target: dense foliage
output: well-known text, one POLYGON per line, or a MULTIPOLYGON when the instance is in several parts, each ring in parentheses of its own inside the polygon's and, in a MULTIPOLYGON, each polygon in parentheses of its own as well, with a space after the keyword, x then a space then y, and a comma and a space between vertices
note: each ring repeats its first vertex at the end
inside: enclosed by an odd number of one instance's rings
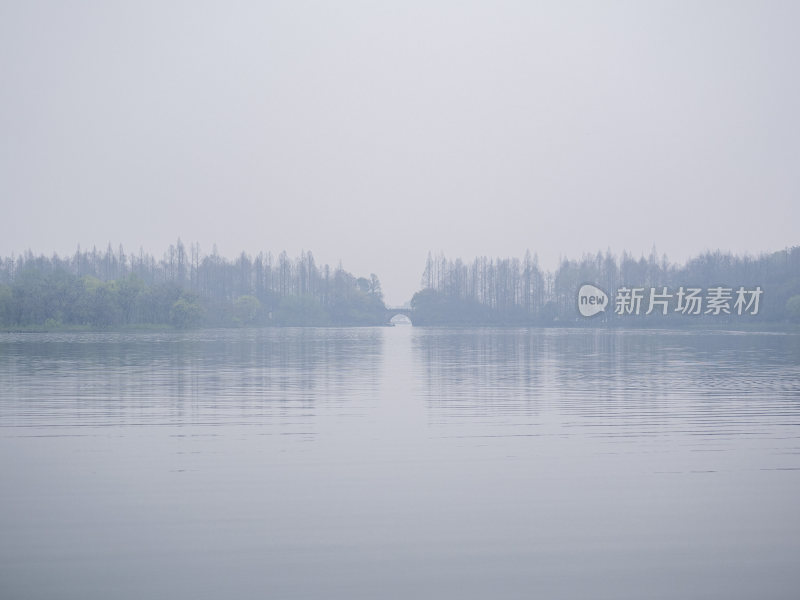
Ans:
MULTIPOLYGON (((277 258, 263 253, 253 257, 243 253, 233 261, 220 257, 216 250, 204 256, 195 244, 187 251, 179 239, 159 261, 147 253, 127 254, 121 249, 78 251, 71 257, 25 255, 0 259, 0 326, 9 329, 170 325, 174 327, 276 325, 385 325, 387 314, 378 277, 357 278, 340 268, 318 267, 310 251, 291 260, 284 251, 277 258)), ((754 257, 707 252, 679 266, 652 252, 649 257, 636 259, 624 252, 619 258, 608 252, 562 262, 554 273, 541 269, 529 252, 522 260, 477 258, 470 264, 429 255, 422 281, 423 289, 412 298, 413 322, 418 325, 515 325, 587 322, 576 315, 576 292, 583 283, 593 283, 612 295, 621 287, 662 288, 727 286, 763 289, 757 314, 698 315, 669 321, 669 325, 747 323, 800 323, 800 247, 754 257)), ((590 323, 645 325, 664 323, 662 314, 616 315, 612 305, 590 323)))
MULTIPOLYGON (((758 313, 754 315, 698 315, 669 321, 670 325, 705 323, 785 322, 790 321, 800 322, 800 246, 757 257, 742 257, 720 252, 707 252, 681 265, 673 264, 653 251, 648 258, 636 259, 626 252, 619 258, 609 252, 585 256, 579 260, 564 260, 554 273, 540 269, 536 258, 527 253, 523 259, 500 259, 476 258, 471 264, 429 255, 422 281, 423 289, 412 298, 415 324, 540 324, 581 322, 576 311, 577 291, 583 283, 592 283, 604 289, 611 296, 621 287, 635 287, 660 289, 665 286, 674 291, 681 286, 707 289, 716 286, 756 288, 763 289, 758 313)), ((613 306, 599 317, 597 322, 647 325, 657 323, 663 315, 656 313, 646 316, 616 315, 613 306)))
POLYGON ((121 326, 170 325, 180 328, 200 326, 275 325, 366 325, 383 324, 386 317, 379 280, 375 275, 358 279, 340 267, 317 266, 311 253, 306 251, 293 261, 283 252, 276 259, 268 253, 252 257, 243 253, 233 262, 219 256, 215 250, 209 255, 202 255, 194 244, 188 252, 180 240, 159 260, 141 251, 138 255, 126 254, 121 247, 115 252, 109 245, 105 252, 79 250, 71 257, 25 255, 0 259, 0 325, 7 328, 51 328, 68 326, 108 328, 121 326))

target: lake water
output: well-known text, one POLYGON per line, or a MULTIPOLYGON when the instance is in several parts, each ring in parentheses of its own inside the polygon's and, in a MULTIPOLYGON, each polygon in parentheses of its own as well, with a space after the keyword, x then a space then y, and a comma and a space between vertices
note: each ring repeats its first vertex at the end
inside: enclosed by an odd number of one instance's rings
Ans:
POLYGON ((0 334, 0 599, 216 598, 430 599, 501 598, 799 598, 800 576, 800 336, 750 333, 495 329, 391 328, 209 330, 186 333, 0 334))

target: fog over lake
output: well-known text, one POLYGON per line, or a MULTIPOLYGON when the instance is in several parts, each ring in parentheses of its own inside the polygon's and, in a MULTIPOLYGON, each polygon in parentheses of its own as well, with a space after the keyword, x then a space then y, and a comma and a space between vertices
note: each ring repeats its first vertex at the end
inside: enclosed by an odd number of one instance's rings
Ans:
POLYGON ((0 499, 0 594, 5 598, 517 598, 795 598, 798 587, 800 462, 800 336, 781 334, 608 330, 394 328, 276 328, 154 333, 0 333, 0 499))
POLYGON ((272 600, 596 600, 796 600, 800 595, 800 65, 800 2, 739 0, 489 1, 149 0, 126 1, 4 0, 0 3, 0 600, 177 600, 261 598, 272 600))

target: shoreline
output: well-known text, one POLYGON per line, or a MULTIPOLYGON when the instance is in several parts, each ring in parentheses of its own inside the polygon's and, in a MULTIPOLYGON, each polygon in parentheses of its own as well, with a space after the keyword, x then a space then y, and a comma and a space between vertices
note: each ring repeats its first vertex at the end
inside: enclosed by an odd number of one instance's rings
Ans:
MULTIPOLYGON (((705 331, 711 332, 800 334, 800 324, 788 323, 773 323, 745 324, 734 326, 707 323, 677 326, 664 324, 656 325, 646 324, 587 324, 562 322, 546 324, 513 324, 461 323, 457 324, 443 323, 432 323, 417 325, 400 325, 400 327, 412 327, 420 329, 499 329, 562 330, 629 331, 658 331, 699 333, 705 331)), ((222 326, 179 328, 169 325, 139 325, 133 326, 101 328, 89 326, 61 326, 51 327, 39 326, 17 327, 0 327, 0 334, 79 333, 186 333, 207 330, 289 329, 336 329, 347 328, 396 327, 393 323, 381 324, 278 325, 222 326)))

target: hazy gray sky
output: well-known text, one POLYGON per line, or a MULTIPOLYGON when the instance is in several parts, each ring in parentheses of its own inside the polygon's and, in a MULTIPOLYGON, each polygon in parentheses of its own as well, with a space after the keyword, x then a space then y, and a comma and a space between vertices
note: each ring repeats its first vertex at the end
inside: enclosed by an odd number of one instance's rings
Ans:
POLYGON ((418 287, 428 249, 462 257, 522 255, 528 247, 550 268, 559 258, 607 248, 648 253, 653 244, 676 261, 714 247, 740 252, 778 249, 798 243, 800 175, 800 2, 349 2, 50 2, 0 1, 0 252, 74 252, 74 247, 111 244, 160 253, 179 236, 209 252, 216 241, 221 253, 312 249, 319 262, 338 263, 358 275, 379 274, 389 303, 404 303, 418 287))

